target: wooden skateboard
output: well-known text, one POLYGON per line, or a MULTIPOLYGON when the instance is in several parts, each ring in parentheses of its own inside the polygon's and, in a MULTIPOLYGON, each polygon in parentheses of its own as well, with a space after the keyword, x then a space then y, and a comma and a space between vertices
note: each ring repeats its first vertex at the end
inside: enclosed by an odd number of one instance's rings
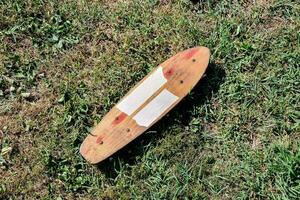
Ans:
POLYGON ((97 163, 105 159, 126 145, 144 132, 160 119, 185 97, 201 78, 205 71, 208 65, 210 54, 209 48, 204 47, 196 47, 178 53, 155 68, 123 97, 103 118, 101 121, 84 140, 80 148, 81 155, 89 162, 93 164, 97 163))

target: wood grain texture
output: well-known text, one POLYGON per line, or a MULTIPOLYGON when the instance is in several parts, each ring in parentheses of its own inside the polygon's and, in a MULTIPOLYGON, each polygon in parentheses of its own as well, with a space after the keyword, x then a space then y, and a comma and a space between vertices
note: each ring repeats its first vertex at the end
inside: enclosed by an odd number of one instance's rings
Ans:
MULTIPOLYGON (((203 47, 196 47, 178 53, 174 56, 164 62, 160 65, 163 69, 164 77, 169 80, 139 107, 138 109, 129 116, 121 111, 115 106, 105 115, 101 121, 84 140, 80 148, 81 155, 89 162, 93 164, 97 163, 105 159, 120 149, 140 135, 160 119, 188 94, 201 78, 205 71, 208 65, 210 54, 209 48, 203 47), (166 89, 178 97, 178 100, 166 110, 154 121, 153 121, 149 127, 139 126, 132 118, 160 93, 163 89, 166 89)), ((154 69, 124 96, 123 99, 127 96, 148 77, 156 69, 154 69)))

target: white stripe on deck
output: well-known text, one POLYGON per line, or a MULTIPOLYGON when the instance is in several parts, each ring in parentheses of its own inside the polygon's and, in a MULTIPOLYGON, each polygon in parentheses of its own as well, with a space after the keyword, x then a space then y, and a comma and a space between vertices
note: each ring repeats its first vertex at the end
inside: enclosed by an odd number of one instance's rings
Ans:
POLYGON ((159 66, 151 75, 136 88, 126 97, 119 103, 115 106, 120 110, 128 115, 130 115, 135 111, 150 97, 166 83, 167 81, 163 74, 163 70, 161 66, 159 66))
POLYGON ((167 90, 165 89, 158 95, 148 104, 133 117, 133 118, 137 123, 138 125, 142 126, 147 127, 150 125, 161 115, 178 100, 179 97, 176 96, 167 90))

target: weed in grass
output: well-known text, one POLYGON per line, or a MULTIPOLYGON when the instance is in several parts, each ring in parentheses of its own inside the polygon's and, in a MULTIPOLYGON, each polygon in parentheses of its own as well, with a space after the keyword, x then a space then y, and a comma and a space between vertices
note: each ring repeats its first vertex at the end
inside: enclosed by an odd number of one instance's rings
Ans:
POLYGON ((26 98, 30 97, 30 92, 36 88, 38 79, 42 78, 43 74, 42 73, 38 74, 38 69, 37 71, 38 66, 37 61, 21 61, 19 56, 17 55, 10 55, 10 57, 5 61, 4 62, 4 66, 3 71, 0 78, 0 86, 1 94, 2 98, 8 98, 9 95, 15 96, 16 94, 21 96, 22 97, 26 98))

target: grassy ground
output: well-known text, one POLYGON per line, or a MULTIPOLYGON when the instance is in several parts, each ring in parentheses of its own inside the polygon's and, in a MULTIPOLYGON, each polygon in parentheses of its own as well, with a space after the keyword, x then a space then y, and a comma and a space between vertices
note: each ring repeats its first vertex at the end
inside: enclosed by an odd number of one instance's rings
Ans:
POLYGON ((300 56, 300 9, 299 2, 291 0, 224 1, 218 0, 192 2, 187 0, 103 1, 84 1, 0 0, 0 135, 1 139, 0 174, 0 199, 203 199, 299 199, 300 195, 300 56), (211 48, 212 55, 207 75, 183 102, 148 132, 103 163, 94 166, 88 165, 78 152, 79 145, 90 130, 131 87, 157 65, 180 50, 201 45, 211 48))

